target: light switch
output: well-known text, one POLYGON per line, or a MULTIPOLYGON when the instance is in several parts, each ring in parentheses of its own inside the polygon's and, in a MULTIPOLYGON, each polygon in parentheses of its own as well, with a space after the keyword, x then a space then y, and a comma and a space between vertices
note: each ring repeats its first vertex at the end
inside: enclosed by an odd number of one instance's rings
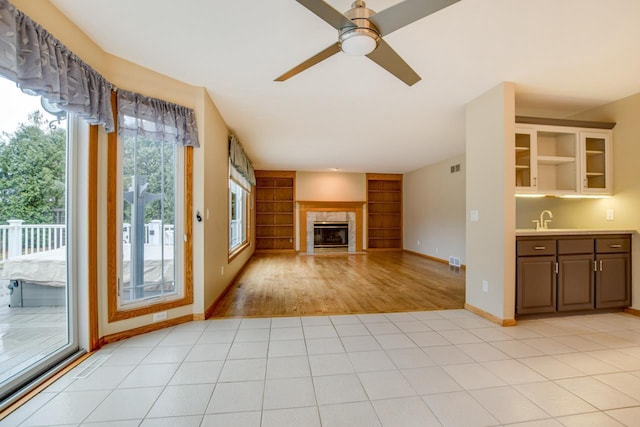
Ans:
POLYGON ((615 216, 614 213, 614 209, 609 209, 611 208, 607 209, 606 210, 606 220, 611 221, 613 221, 615 216))
POLYGON ((473 222, 478 222, 479 220, 478 214, 478 210, 471 210, 470 213, 470 221, 473 222))

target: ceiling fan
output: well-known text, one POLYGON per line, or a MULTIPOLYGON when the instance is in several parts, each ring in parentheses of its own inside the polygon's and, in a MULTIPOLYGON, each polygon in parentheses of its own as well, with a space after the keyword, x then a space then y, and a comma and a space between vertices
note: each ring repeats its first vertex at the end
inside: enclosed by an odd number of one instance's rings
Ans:
POLYGON ((343 14, 322 0, 296 0, 301 4, 339 31, 338 41, 275 79, 275 81, 284 81, 341 51, 347 54, 360 56, 364 55, 411 87, 422 78, 381 38, 394 31, 461 0, 406 0, 396 4, 378 13, 368 8, 363 0, 357 0, 352 4, 352 8, 343 14))

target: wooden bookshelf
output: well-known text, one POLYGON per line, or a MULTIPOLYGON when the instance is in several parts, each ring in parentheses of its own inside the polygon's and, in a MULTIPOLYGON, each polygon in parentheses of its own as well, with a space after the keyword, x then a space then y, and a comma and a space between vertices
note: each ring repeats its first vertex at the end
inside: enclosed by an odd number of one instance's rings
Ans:
POLYGON ((256 179, 255 197, 256 209, 256 250, 274 252, 295 252, 295 172, 287 171, 255 171, 256 179))
POLYGON ((367 250, 402 250, 402 174, 367 174, 367 212, 368 216, 367 227, 367 250))

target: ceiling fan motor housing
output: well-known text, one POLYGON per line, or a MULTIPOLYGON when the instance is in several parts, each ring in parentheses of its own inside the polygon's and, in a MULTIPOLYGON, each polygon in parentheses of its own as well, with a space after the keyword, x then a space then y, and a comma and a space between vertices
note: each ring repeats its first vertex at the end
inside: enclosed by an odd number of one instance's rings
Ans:
POLYGON ((339 34, 339 41, 341 49, 346 53, 350 55, 357 55, 359 56, 368 54, 376 48, 379 42, 380 38, 379 32, 375 26, 368 18, 377 12, 370 9, 366 8, 364 1, 359 0, 353 3, 352 8, 343 14, 352 21, 355 26, 351 26, 340 29, 339 34))

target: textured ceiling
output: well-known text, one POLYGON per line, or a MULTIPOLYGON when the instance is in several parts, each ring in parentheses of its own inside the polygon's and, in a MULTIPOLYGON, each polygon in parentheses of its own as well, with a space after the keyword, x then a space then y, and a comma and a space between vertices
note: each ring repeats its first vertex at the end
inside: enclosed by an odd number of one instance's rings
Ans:
MULTIPOLYGON (((517 83, 517 114, 559 117, 566 116, 640 92, 640 0, 464 0, 388 35, 385 39, 423 79, 410 88, 366 58, 338 54, 287 81, 275 83, 272 79, 336 41, 338 32, 294 0, 180 0, 50 0, 105 51, 192 85, 205 86, 230 129, 238 136, 257 169, 321 171, 336 168, 349 172, 407 172, 464 152, 465 124, 465 104, 504 80, 517 83)), ((370 0, 366 6, 379 11, 399 2, 395 0, 370 0)), ((351 0, 328 0, 331 5, 342 12, 350 8, 351 0)))

